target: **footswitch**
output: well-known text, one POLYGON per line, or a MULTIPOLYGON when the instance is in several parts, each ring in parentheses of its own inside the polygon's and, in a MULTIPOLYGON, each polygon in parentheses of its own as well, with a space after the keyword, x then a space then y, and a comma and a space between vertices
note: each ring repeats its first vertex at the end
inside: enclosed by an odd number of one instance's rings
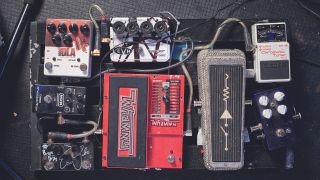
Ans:
POLYGON ((92 42, 92 34, 93 29, 90 20, 64 19, 47 19, 46 26, 45 46, 44 65, 44 74, 48 76, 55 76, 76 77, 89 78, 91 75, 91 58, 90 53, 92 42))
POLYGON ((94 151, 93 144, 89 142, 90 143, 45 143, 41 145, 41 166, 43 170, 50 171, 69 171, 90 170, 94 170, 94 151))
POLYGON ((271 150, 277 149, 283 147, 288 147, 292 146, 295 140, 295 136, 293 124, 293 118, 294 114, 293 110, 293 106, 290 102, 287 94, 284 88, 280 87, 278 88, 272 89, 264 91, 258 92, 255 94, 253 100, 257 111, 259 123, 261 123, 261 128, 260 128, 263 132, 267 145, 268 149, 271 150))
POLYGON ((243 165, 244 160, 243 139, 244 114, 245 98, 245 70, 246 62, 244 53, 239 50, 225 50, 206 50, 200 51, 197 58, 197 62, 199 87, 199 96, 202 103, 201 123, 203 135, 204 164, 208 170, 233 170, 240 169, 243 165))
POLYGON ((168 37, 170 34, 170 30, 169 24, 167 20, 160 17, 138 17, 134 18, 124 17, 116 17, 112 18, 110 30, 110 38, 111 36, 110 49, 113 49, 113 51, 110 55, 112 62, 167 62, 170 58, 170 38, 168 37))
POLYGON ((182 168, 183 136, 184 94, 184 76, 180 75, 163 75, 129 74, 105 74, 104 79, 103 134, 102 159, 102 166, 110 168, 182 168))
POLYGON ((42 85, 36 84, 34 85, 33 100, 33 110, 38 113, 45 114, 64 114, 81 115, 85 115, 86 87, 70 86, 46 85, 42 85))
POLYGON ((256 81, 260 83, 281 82, 287 82, 291 80, 289 43, 287 41, 286 25, 283 21, 279 23, 264 23, 254 24, 252 27, 252 40, 255 47, 254 60, 254 67, 256 74, 256 81))

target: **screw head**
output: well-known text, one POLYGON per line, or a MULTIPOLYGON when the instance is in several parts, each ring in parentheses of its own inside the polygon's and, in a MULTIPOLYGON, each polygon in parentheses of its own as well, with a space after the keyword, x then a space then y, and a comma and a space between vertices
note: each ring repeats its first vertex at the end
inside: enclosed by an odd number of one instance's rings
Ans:
POLYGON ((280 137, 281 138, 285 136, 286 135, 286 131, 284 129, 280 128, 281 129, 277 129, 276 132, 277 137, 280 137))
POLYGON ((171 164, 173 164, 175 161, 175 156, 171 153, 170 153, 167 158, 167 161, 171 164))

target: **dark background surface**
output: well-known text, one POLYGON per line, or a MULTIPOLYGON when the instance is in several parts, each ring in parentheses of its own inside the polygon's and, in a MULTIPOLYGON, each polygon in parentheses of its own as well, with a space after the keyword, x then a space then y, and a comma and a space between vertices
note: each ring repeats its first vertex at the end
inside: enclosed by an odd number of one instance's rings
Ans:
MULTIPOLYGON (((60 178, 71 179, 113 179, 117 178, 136 179, 254 179, 314 179, 312 172, 320 171, 320 122, 318 114, 320 107, 320 79, 319 66, 314 63, 320 64, 320 22, 304 10, 292 0, 252 0, 235 11, 234 16, 244 19, 283 19, 287 21, 290 36, 293 70, 292 68, 293 78, 296 84, 294 100, 297 107, 303 115, 303 122, 299 128, 301 139, 298 145, 300 153, 298 159, 303 159, 303 164, 293 171, 273 170, 260 170, 229 172, 224 173, 210 172, 205 170, 151 171, 109 170, 104 171, 80 173, 57 173, 37 174, 38 179, 56 179, 60 178)), ((6 81, 0 85, 0 158, 7 162, 25 179, 35 179, 34 175, 29 171, 30 163, 30 132, 29 127, 30 119, 29 80, 28 28, 25 35, 21 40, 13 60, 12 65, 6 76, 6 81)), ((209 1, 197 0, 166 0, 162 1, 152 0, 129 1, 121 0, 95 1, 45 0, 36 19, 43 21, 47 18, 80 18, 88 19, 88 9, 90 4, 94 2, 102 6, 106 9, 109 16, 157 16, 159 11, 168 10, 179 18, 187 18, 194 19, 211 17, 218 9, 235 0, 213 0, 209 1)), ((22 0, 0 0, 0 30, 8 41, 23 5, 22 0)), ((229 10, 219 13, 218 18, 228 18, 229 10)), ((6 179, 1 170, 0 179, 6 179)), ((311 6, 316 9, 320 6, 311 6)))

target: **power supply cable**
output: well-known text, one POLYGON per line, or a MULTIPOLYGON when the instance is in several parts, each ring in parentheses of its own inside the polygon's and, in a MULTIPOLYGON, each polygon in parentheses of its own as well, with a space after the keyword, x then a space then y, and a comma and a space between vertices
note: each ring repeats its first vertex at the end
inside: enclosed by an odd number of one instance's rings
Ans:
POLYGON ((232 23, 238 23, 242 26, 244 35, 245 47, 246 51, 253 51, 254 48, 253 47, 252 42, 250 36, 250 34, 246 26, 240 19, 236 18, 228 18, 219 25, 217 30, 213 38, 210 43, 206 45, 197 46, 193 49, 197 50, 201 50, 206 49, 213 48, 213 47, 218 39, 222 31, 225 27, 227 24, 232 23))
MULTIPOLYGON (((252 0, 246 0, 242 2, 240 1, 242 0, 237 0, 235 1, 230 3, 224 6, 217 10, 215 14, 211 17, 207 19, 206 20, 195 24, 191 26, 190 26, 178 31, 177 32, 165 37, 158 41, 163 41, 161 40, 165 39, 169 37, 172 37, 183 32, 200 27, 201 27, 201 25, 208 23, 215 19, 218 14, 224 10, 233 6, 236 5, 234 9, 238 9, 240 7, 250 1, 254 1, 252 0)), ((234 12, 236 10, 233 10, 233 11, 234 12)))
POLYGON ((78 125, 90 125, 93 127, 88 131, 86 131, 82 133, 76 134, 70 134, 62 132, 48 132, 48 139, 54 140, 55 139, 65 140, 65 139, 69 140, 74 139, 78 139, 87 137, 92 134, 97 130, 98 126, 98 125, 96 122, 92 121, 85 121, 85 122, 73 120, 66 119, 63 119, 57 124, 62 125, 60 124, 78 125))
POLYGON ((92 55, 95 56, 100 56, 100 50, 101 48, 100 41, 101 43, 100 39, 101 37, 100 28, 96 20, 93 15, 93 10, 95 9, 101 14, 101 18, 104 22, 106 19, 106 14, 105 12, 99 5, 95 4, 91 4, 89 10, 89 15, 92 23, 94 24, 96 33, 95 35, 95 39, 94 50, 92 51, 92 55))
MULTIPOLYGON (((185 65, 186 64, 182 64, 181 67, 184 73, 188 83, 189 91, 188 101, 186 111, 186 120, 185 131, 184 135, 187 136, 192 136, 192 121, 191 110, 193 94, 193 86, 192 79, 185 65)), ((180 60, 183 60, 183 56, 188 52, 184 51, 180 54, 180 60)))

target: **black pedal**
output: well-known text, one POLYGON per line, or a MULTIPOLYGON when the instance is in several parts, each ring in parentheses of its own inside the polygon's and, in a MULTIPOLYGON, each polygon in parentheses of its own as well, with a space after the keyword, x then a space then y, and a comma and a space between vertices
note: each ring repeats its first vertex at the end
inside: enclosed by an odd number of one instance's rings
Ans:
POLYGON ((47 85, 42 85, 36 84, 34 85, 33 100, 33 110, 38 113, 45 114, 59 114, 81 115, 85 115, 86 87, 69 86, 47 85))
POLYGON ((212 170, 233 170, 240 169, 243 165, 244 158, 243 143, 244 110, 245 94, 245 71, 246 61, 244 53, 239 50, 221 50, 204 50, 198 53, 197 60, 199 87, 199 95, 202 102, 202 114, 201 121, 203 133, 204 163, 207 169, 212 170))
POLYGON ((94 153, 93 144, 89 142, 90 143, 45 143, 41 145, 41 164, 42 170, 51 171, 69 171, 90 170, 94 170, 94 153))
MULTIPOLYGON (((271 89, 255 93, 254 96, 253 101, 255 105, 257 111, 259 123, 261 123, 261 128, 259 128, 263 131, 263 135, 266 141, 267 147, 269 150, 273 150, 278 149, 282 147, 288 147, 292 146, 295 141, 295 133, 293 123, 293 119, 294 113, 293 106, 289 100, 288 94, 282 86, 277 88, 271 89)), ((252 127, 251 132, 258 128, 252 127)))

